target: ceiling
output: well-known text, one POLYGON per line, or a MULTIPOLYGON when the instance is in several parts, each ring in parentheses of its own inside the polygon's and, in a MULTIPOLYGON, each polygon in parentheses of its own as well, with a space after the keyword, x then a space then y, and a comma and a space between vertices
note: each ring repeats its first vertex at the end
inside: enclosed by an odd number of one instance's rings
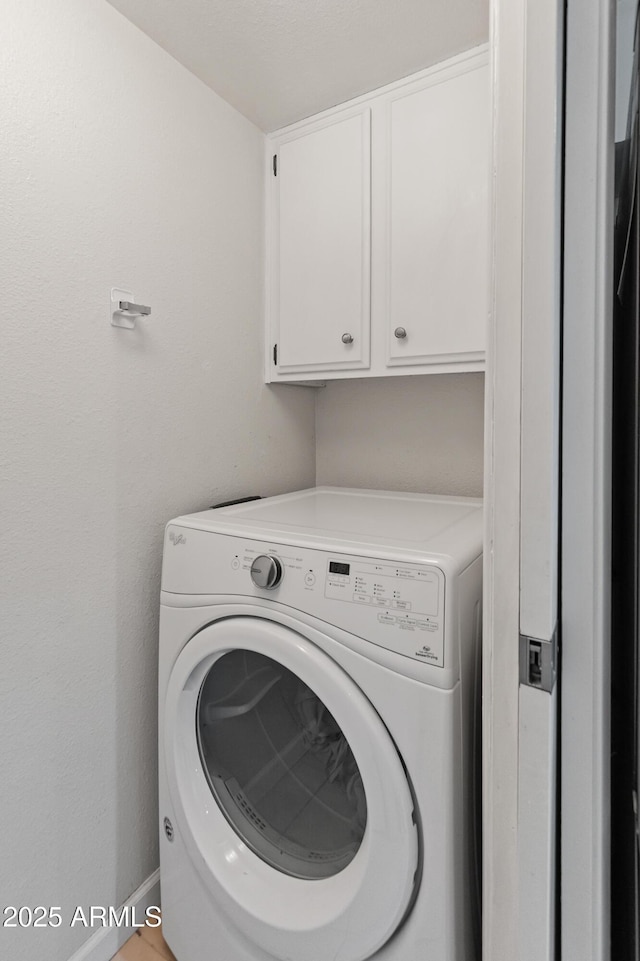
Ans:
POLYGON ((489 0, 108 0, 111 4, 182 64, 264 131, 271 131, 431 65, 489 39, 489 0))

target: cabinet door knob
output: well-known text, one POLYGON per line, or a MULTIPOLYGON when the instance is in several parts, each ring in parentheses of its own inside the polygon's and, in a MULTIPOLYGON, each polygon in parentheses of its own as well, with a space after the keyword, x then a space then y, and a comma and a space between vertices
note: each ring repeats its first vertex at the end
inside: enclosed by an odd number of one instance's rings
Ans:
POLYGON ((406 329, 402 327, 398 327, 394 330, 394 334, 397 339, 406 339, 407 335, 406 329))
POLYGON ((344 344, 349 344, 353 343, 353 336, 349 333, 344 333, 341 339, 344 344))

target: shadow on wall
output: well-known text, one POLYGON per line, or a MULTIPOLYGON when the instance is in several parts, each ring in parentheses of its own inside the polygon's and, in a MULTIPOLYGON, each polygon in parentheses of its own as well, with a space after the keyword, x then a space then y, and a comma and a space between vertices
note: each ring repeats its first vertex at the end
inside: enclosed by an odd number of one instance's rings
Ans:
POLYGON ((483 474, 484 375, 480 372, 332 382, 318 393, 316 412, 316 478, 318 484, 475 496, 482 496, 483 474))

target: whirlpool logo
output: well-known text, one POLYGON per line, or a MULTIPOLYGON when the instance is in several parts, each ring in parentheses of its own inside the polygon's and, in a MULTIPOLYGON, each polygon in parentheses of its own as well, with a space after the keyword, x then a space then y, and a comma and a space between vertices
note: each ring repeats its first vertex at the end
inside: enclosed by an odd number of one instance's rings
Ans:
POLYGON ((180 544, 186 544, 186 537, 181 533, 177 533, 172 530, 169 534, 169 540, 174 546, 178 546, 180 544))

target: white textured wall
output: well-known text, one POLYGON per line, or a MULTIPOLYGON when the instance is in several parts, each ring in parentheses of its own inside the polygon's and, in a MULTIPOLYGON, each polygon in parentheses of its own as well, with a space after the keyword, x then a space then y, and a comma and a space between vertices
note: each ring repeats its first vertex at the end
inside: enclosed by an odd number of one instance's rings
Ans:
POLYGON ((316 415, 317 461, 317 483, 474 496, 482 496, 483 458, 483 398, 484 378, 482 374, 457 374, 401 377, 332 382, 318 392, 316 415))
POLYGON ((3 0, 0 40, 0 287, 1 291, 0 464, 2 519, 0 652, 1 782, 0 909, 7 905, 61 905, 65 922, 59 930, 0 932, 0 956, 15 961, 64 961, 91 932, 67 926, 75 904, 119 905, 156 867, 156 623, 163 523, 172 516, 230 496, 295 489, 314 482, 314 397, 313 392, 263 387, 261 351, 263 227, 262 134, 101 0, 3 0), (134 331, 116 330, 108 321, 109 289, 127 284, 153 314, 134 331))

